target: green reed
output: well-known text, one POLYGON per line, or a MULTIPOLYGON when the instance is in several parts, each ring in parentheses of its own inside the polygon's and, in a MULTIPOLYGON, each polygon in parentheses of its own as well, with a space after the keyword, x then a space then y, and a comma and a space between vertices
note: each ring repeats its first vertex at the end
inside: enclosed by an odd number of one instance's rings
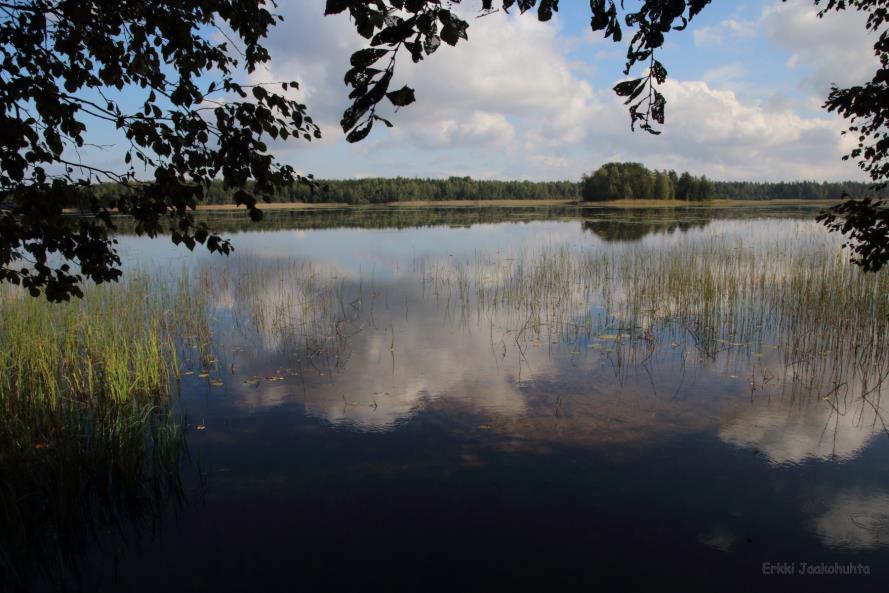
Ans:
POLYGON ((89 287, 83 299, 61 305, 25 296, 23 292, 9 287, 0 294, 0 407, 3 417, 0 436, 0 579, 12 589, 25 587, 36 567, 60 564, 60 558, 83 547, 95 535, 96 525, 149 514, 166 498, 181 494, 179 467, 186 453, 183 421, 175 414, 172 397, 178 376, 182 331, 190 331, 204 316, 194 300, 183 297, 195 294, 192 282, 169 283, 156 274, 136 273, 120 284, 89 287))
POLYGON ((746 238, 742 233, 727 237, 710 231, 694 236, 676 234, 662 241, 596 245, 587 243, 522 248, 513 252, 477 253, 459 258, 427 258, 414 262, 423 294, 452 309, 464 321, 472 319, 481 327, 497 328, 521 353, 530 339, 567 344, 574 351, 590 349, 610 357, 616 369, 648 360, 657 353, 677 349, 693 360, 745 357, 751 385, 779 371, 795 389, 821 397, 834 392, 837 385, 862 384, 860 391, 878 398, 889 371, 889 273, 865 273, 851 264, 838 239, 807 223, 762 222, 766 236, 746 238), (780 369, 762 369, 757 361, 774 350, 780 355, 780 369))
MULTIPOLYGON (((418 279, 418 297, 435 300, 445 311, 445 318, 467 324, 472 320, 480 327, 497 326, 513 338, 547 337, 549 341, 590 343, 602 335, 622 335, 612 346, 620 363, 629 363, 678 342, 706 359, 731 350, 760 355, 764 347, 777 348, 786 367, 828 358, 886 375, 889 365, 889 273, 865 274, 850 263, 838 240, 814 225, 790 221, 761 221, 750 226, 751 233, 764 228, 762 237, 724 236, 711 230, 690 238, 676 233, 668 243, 655 242, 554 245, 443 258, 429 256, 413 261, 412 271, 418 279)), ((263 261, 237 257, 210 280, 213 294, 226 294, 241 329, 261 338, 267 346, 311 353, 328 352, 343 360, 349 334, 377 324, 377 316, 388 314, 388 289, 377 290, 365 280, 343 282, 330 270, 305 262, 289 260, 263 261)))

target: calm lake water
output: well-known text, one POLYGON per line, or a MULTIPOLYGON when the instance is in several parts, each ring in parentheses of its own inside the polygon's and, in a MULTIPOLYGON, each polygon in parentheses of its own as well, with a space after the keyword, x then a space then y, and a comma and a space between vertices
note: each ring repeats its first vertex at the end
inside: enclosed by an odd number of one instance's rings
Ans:
POLYGON ((749 207, 732 210, 466 209, 270 213, 258 228, 229 215, 214 215, 213 224, 228 229, 237 253, 228 259, 175 248, 166 241, 120 237, 124 265, 198 283, 206 300, 209 343, 184 352, 176 407, 187 414, 189 458, 183 468, 183 497, 160 510, 157 519, 100 533, 67 586, 90 591, 591 591, 617 581, 623 590, 659 590, 674 580, 685 590, 887 591, 889 587, 889 456, 882 383, 889 369, 884 321, 862 322, 870 312, 850 310, 856 302, 871 302, 886 281, 858 280, 838 241, 812 221, 818 209, 749 207), (765 574, 764 563, 829 571, 860 565, 870 574, 765 574), (830 291, 822 283, 825 273, 837 281, 830 291))

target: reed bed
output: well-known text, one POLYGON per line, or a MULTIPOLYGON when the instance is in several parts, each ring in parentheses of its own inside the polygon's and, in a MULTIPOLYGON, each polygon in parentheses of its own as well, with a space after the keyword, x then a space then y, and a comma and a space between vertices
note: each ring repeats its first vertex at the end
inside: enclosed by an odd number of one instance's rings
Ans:
POLYGON ((197 274, 207 281, 202 290, 216 295, 216 304, 230 313, 238 330, 273 349, 310 350, 338 344, 358 329, 382 324, 391 301, 416 299, 434 299, 445 311, 446 318, 485 328, 494 323, 505 331, 546 337, 567 342, 594 341, 601 335, 626 336, 624 346, 637 339, 658 346, 684 336, 702 357, 742 346, 753 353, 765 346, 779 347, 786 363, 828 356, 866 366, 886 366, 889 352, 889 273, 864 273, 850 263, 839 242, 813 225, 797 224, 780 235, 750 238, 709 235, 684 239, 679 235, 672 243, 544 246, 511 253, 478 252, 463 258, 425 257, 412 262, 418 291, 387 287, 377 288, 363 278, 339 278, 333 270, 301 260, 259 260, 242 254, 211 273, 208 268, 197 274))
POLYGON ((733 366, 745 372, 752 391, 780 383, 784 394, 845 409, 854 402, 877 428, 887 429, 879 401, 889 375, 889 273, 865 273, 852 265, 837 239, 808 224, 789 224, 789 228, 765 237, 723 236, 705 232, 693 237, 678 234, 667 241, 609 245, 553 245, 507 253, 477 253, 461 259, 425 259, 415 262, 424 294, 448 305, 462 322, 499 330, 502 341, 514 346, 522 355, 531 340, 563 345, 576 354, 589 348, 608 356, 618 373, 656 357, 670 355, 681 364, 731 359, 733 366), (774 353, 779 359, 768 369, 762 360, 774 360, 774 353))
POLYGON ((793 392, 810 393, 814 399, 838 393, 835 386, 855 381, 867 387, 855 391, 878 396, 889 372, 889 273, 864 273, 850 263, 838 240, 813 223, 780 221, 751 221, 731 235, 718 229, 668 235, 660 240, 631 243, 548 245, 511 251, 478 252, 462 257, 427 256, 413 260, 411 272, 416 284, 374 284, 372 279, 343 275, 330 268, 295 259, 263 259, 241 254, 213 272, 201 272, 221 308, 231 315, 239 331, 264 349, 281 351, 328 371, 347 362, 354 336, 368 329, 390 334, 393 354, 399 342, 396 329, 400 323, 431 323, 425 319, 409 319, 410 302, 419 299, 434 302, 442 312, 442 322, 491 333, 491 339, 523 354, 530 342, 564 345, 568 351, 607 354, 619 371, 658 357, 681 351, 681 363, 731 358, 734 366, 746 370, 751 385, 785 376, 793 392), (763 368, 765 356, 772 362, 777 354, 780 368, 763 368))
POLYGON ((157 275, 138 272, 120 285, 90 287, 81 301, 58 305, 29 297, 11 287, 0 294, 0 409, 3 415, 0 436, 0 580, 11 589, 24 588, 35 566, 59 566, 62 558, 83 547, 95 534, 97 527, 125 516, 144 516, 169 496, 176 496, 180 488, 179 467, 186 454, 183 419, 174 411, 172 396, 179 371, 180 331, 190 331, 201 316, 187 296, 192 283, 162 283, 157 275))
POLYGON ((461 261, 420 261, 416 263, 424 294, 449 301, 469 315, 509 314, 514 321, 526 320, 528 325, 546 324, 556 336, 571 333, 579 324, 587 328, 589 337, 618 327, 640 332, 668 321, 694 331, 705 350, 709 342, 753 343, 765 339, 777 341, 793 356, 803 350, 811 354, 854 355, 865 363, 883 361, 889 353, 889 274, 865 274, 847 262, 847 256, 833 240, 805 235, 754 245, 717 238, 679 243, 671 247, 635 245, 609 249, 595 249, 567 246, 541 248, 496 256, 478 253, 461 261))

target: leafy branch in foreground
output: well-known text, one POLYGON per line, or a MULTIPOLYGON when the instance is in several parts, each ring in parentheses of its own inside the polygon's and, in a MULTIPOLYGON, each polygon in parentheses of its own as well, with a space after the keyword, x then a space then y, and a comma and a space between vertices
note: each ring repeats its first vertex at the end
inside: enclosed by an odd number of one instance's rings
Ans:
POLYGON ((884 201, 867 198, 857 200, 851 199, 848 194, 843 194, 844 201, 819 215, 817 220, 823 223, 829 230, 842 233, 848 238, 844 246, 853 252, 852 261, 866 271, 878 271, 889 259, 889 243, 886 239, 889 235, 889 212, 884 201))
MULTIPOLYGON (((859 168, 869 176, 876 190, 884 189, 889 183, 889 93, 889 31, 886 27, 889 17, 884 0, 816 0, 816 5, 823 5, 818 17, 823 17, 830 11, 854 10, 867 14, 866 28, 869 33, 880 34, 872 47, 880 65, 870 82, 845 88, 833 85, 824 106, 828 111, 837 113, 850 123, 848 130, 842 133, 856 136, 856 145, 842 160, 856 159, 859 168)), ((843 233, 849 240, 847 244, 853 251, 852 261, 867 271, 879 271, 889 260, 889 215, 884 202, 867 198, 857 200, 844 193, 842 203, 827 210, 818 217, 830 230, 843 233)))
MULTIPOLYGON (((272 13, 274 0, 212 0, 81 2, 70 0, 13 0, 0 4, 0 281, 20 285, 55 302, 82 295, 81 283, 86 279, 99 283, 120 278, 120 259, 115 249, 113 213, 131 215, 136 232, 154 237, 167 232, 174 243, 192 248, 201 243, 213 252, 230 253, 231 244, 193 217, 193 210, 205 197, 211 182, 221 180, 255 220, 261 217, 257 202, 296 182, 313 186, 313 179, 275 161, 269 142, 319 138, 320 132, 303 105, 289 95, 296 83, 246 84, 242 81, 271 59, 263 41, 281 17, 272 13), (123 140, 123 171, 107 167, 93 152, 103 149, 87 136, 98 128, 123 140), (100 181, 117 183, 126 190, 99 197, 90 187, 100 181), (88 214, 77 218, 66 215, 66 207, 89 203, 88 214), (151 177, 137 182, 137 167, 151 177)), ((375 123, 393 124, 376 112, 384 99, 397 109, 416 101, 412 88, 390 89, 398 56, 407 53, 415 63, 434 53, 444 43, 452 46, 468 38, 469 24, 454 10, 459 0, 327 0, 326 14, 349 13, 357 31, 371 44, 353 55, 345 79, 352 102, 340 121, 350 143, 366 138, 375 123)), ((654 133, 651 122, 664 122, 664 99, 653 87, 663 81, 667 72, 653 57, 670 29, 682 29, 710 0, 645 0, 636 11, 626 11, 613 0, 591 1, 591 28, 620 43, 624 27, 635 30, 627 51, 627 74, 636 63, 649 61, 648 73, 641 81, 649 93, 630 91, 632 123, 654 133)), ((536 8, 539 21, 549 20, 558 10, 558 0, 502 0, 498 9, 525 12, 536 8)), ((481 0, 480 16, 495 11, 493 0, 481 0)))
MULTIPOLYGON (((343 82, 352 88, 349 97, 353 102, 343 114, 341 125, 351 143, 367 137, 376 121, 388 126, 393 124, 376 113, 377 105, 386 98, 398 109, 415 101, 414 90, 407 86, 393 91, 389 90, 399 52, 406 51, 416 64, 433 53, 444 43, 451 46, 468 39, 469 23, 454 10, 461 0, 327 0, 325 14, 348 13, 360 35, 369 40, 369 46, 354 53, 343 82)), ((655 57, 655 51, 663 46, 666 34, 673 30, 682 30, 711 0, 647 0, 635 11, 626 11, 612 0, 591 0, 591 29, 616 43, 622 42, 624 27, 635 31, 628 44, 624 74, 628 75, 636 64, 647 64, 646 75, 619 83, 613 90, 629 104, 631 125, 658 135, 653 123, 664 124, 666 99, 655 87, 666 82, 667 70, 655 57)), ((549 21, 558 10, 558 0, 502 0, 500 7, 505 13, 516 7, 522 13, 536 8, 539 21, 549 21)), ((494 0, 482 0, 479 16, 485 16, 495 11, 494 0)))
POLYGON ((306 106, 286 95, 297 83, 244 85, 236 77, 252 73, 271 58, 261 41, 280 18, 270 13, 264 0, 211 0, 172 2, 123 0, 89 3, 59 0, 23 0, 0 4, 0 245, 0 280, 25 286, 33 296, 44 291, 48 300, 59 301, 82 295, 80 284, 85 277, 97 283, 118 279, 120 259, 114 248, 112 212, 133 215, 139 234, 169 233, 173 241, 191 248, 203 243, 210 251, 228 253, 232 245, 191 216, 212 179, 221 179, 228 187, 243 188, 252 180, 252 192, 241 189, 234 194, 236 203, 246 206, 254 219, 261 216, 256 199, 293 182, 311 183, 311 178, 297 174, 291 166, 276 164, 266 140, 320 138, 320 131, 306 112, 306 106), (126 140, 123 172, 87 162, 83 152, 91 147, 86 132, 96 127, 110 128, 126 140), (98 200, 87 188, 96 181, 112 181, 128 188, 110 200, 98 200), (74 218, 65 215, 65 207, 89 199, 91 216, 74 218), (136 164, 153 176, 149 181, 136 182, 136 164), (230 41, 219 43, 207 32, 215 31, 230 41))
MULTIPOLYGON (((314 187, 314 179, 274 160, 270 142, 321 137, 305 106, 291 97, 296 83, 246 84, 242 81, 271 59, 262 41, 282 18, 272 13, 274 0, 125 0, 85 3, 72 0, 13 0, 0 4, 0 280, 20 285, 55 302, 82 295, 81 284, 86 279, 99 283, 120 278, 120 262, 113 237, 113 213, 132 215, 137 233, 155 236, 164 233, 190 249, 201 243, 214 252, 229 253, 232 245, 192 216, 213 182, 221 181, 256 220, 262 216, 257 203, 296 183, 314 187), (98 128, 124 139, 124 170, 114 170, 96 159, 94 151, 102 149, 86 134, 98 128), (127 191, 97 194, 90 187, 101 180, 117 183, 127 191), (66 215, 66 207, 89 203, 88 214, 77 218, 66 215), (136 181, 136 166, 150 175, 149 180, 136 181)), ((354 54, 344 79, 352 102, 339 122, 351 143, 367 137, 375 123, 393 124, 376 111, 384 100, 398 110, 416 101, 411 87, 391 88, 398 56, 406 54, 419 63, 444 44, 452 46, 468 39, 469 23, 456 11, 460 0, 326 0, 326 14, 346 13, 369 45, 354 54)), ((684 30, 711 0, 642 0, 629 9, 614 0, 590 0, 591 29, 618 44, 630 30, 624 75, 643 64, 644 75, 618 83, 614 89, 629 107, 632 125, 654 134, 665 119, 666 98, 657 88, 667 80, 667 69, 656 57, 670 31, 684 30)), ((858 135, 858 146, 850 154, 878 185, 889 181, 889 135, 885 126, 889 112, 889 32, 884 30, 889 16, 882 0, 814 0, 826 12, 852 9, 867 13, 867 29, 880 35, 873 48, 882 65, 870 83, 846 89, 833 88, 825 107, 851 121, 849 132, 858 135)), ((536 11, 538 20, 549 21, 560 7, 555 0, 481 0, 478 17, 500 10, 536 11)), ((889 245, 889 235, 875 234, 883 227, 861 215, 855 220, 878 225, 861 236, 889 245)))

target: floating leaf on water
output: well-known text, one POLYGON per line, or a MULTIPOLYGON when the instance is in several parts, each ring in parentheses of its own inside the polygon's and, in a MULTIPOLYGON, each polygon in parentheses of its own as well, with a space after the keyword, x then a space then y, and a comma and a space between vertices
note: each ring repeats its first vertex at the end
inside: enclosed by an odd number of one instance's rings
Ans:
POLYGON ((182 375, 190 375, 194 374, 194 372, 190 370, 186 370, 181 372, 182 375))
POLYGON ((218 379, 214 379, 209 382, 211 386, 218 387, 223 386, 224 382, 222 380, 218 379))

